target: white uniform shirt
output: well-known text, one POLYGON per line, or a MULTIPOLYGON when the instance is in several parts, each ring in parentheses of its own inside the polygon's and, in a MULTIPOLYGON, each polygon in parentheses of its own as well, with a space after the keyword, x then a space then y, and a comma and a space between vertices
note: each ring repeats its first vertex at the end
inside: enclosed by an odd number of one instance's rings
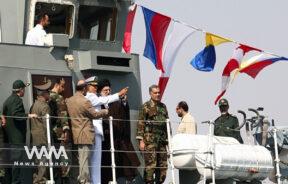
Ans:
POLYGON ((44 29, 42 25, 38 24, 34 27, 34 28, 30 30, 27 34, 25 42, 26 45, 31 45, 44 46, 44 38, 47 34, 44 29))
MULTIPOLYGON (((101 105, 103 105, 107 107, 109 103, 111 103, 119 100, 119 95, 118 93, 111 95, 106 96, 102 96, 98 97, 96 94, 87 92, 86 97, 92 104, 92 105, 97 111, 101 110, 101 105)), ((103 132, 102 119, 96 119, 98 120, 93 120, 93 126, 94 124, 96 134, 103 136, 103 132)))

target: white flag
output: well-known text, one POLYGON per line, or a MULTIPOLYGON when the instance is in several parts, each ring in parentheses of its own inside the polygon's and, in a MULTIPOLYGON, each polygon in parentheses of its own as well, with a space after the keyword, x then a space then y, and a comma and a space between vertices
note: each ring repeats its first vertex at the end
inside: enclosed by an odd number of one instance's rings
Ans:
POLYGON ((192 34, 196 31, 196 30, 183 24, 176 22, 174 22, 173 29, 172 33, 171 33, 165 46, 164 54, 163 65, 165 73, 161 74, 163 75, 161 76, 168 77, 170 76, 173 65, 175 62, 175 60, 177 53, 186 39, 192 34))
POLYGON ((174 22, 173 27, 172 33, 171 33, 165 46, 164 53, 163 61, 163 65, 164 73, 162 72, 160 77, 159 80, 158 85, 160 89, 160 93, 161 99, 164 92, 170 76, 172 69, 173 65, 174 65, 177 53, 186 39, 192 34, 196 31, 196 30, 183 24, 176 22, 174 22))

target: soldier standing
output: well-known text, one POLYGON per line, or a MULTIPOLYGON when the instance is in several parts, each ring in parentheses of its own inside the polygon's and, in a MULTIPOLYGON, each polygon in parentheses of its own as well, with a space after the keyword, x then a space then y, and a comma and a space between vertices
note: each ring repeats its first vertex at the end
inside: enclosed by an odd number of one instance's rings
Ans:
MULTIPOLYGON (((12 94, 7 98, 3 105, 2 124, 3 127, 8 139, 6 143, 8 143, 10 147, 13 151, 9 154, 11 162, 18 161, 22 161, 24 158, 24 154, 21 150, 26 143, 26 139, 27 115, 25 112, 24 106, 21 97, 23 97, 25 93, 25 88, 31 84, 27 83, 26 84, 21 80, 16 80, 13 84, 12 94)), ((5 175, 6 180, 5 183, 25 183, 24 178, 24 169, 16 166, 12 166, 11 181, 8 175, 5 175)), ((32 118, 37 117, 37 114, 28 114, 28 118, 32 118)), ((9 172, 9 169, 6 169, 7 173, 9 172)))
POLYGON ((50 92, 50 98, 49 105, 51 109, 51 116, 56 116, 60 118, 51 118, 52 126, 53 124, 54 142, 57 143, 61 143, 61 141, 68 142, 69 138, 69 132, 70 130, 68 120, 68 116, 67 109, 64 98, 61 94, 62 93, 64 92, 65 88, 64 89, 65 84, 65 80, 62 78, 56 78, 51 91, 50 92))
MULTIPOLYGON (((49 104, 51 111, 51 116, 58 117, 56 118, 51 117, 51 121, 53 129, 53 141, 56 145, 58 148, 60 144, 64 146, 68 151, 71 146, 69 144, 70 129, 68 120, 68 116, 67 107, 65 103, 64 97, 61 94, 64 92, 65 88, 65 80, 62 78, 56 78, 53 85, 52 89, 50 92, 50 99, 49 104)), ((64 182, 69 183, 69 179, 68 175, 71 167, 67 167, 63 166, 59 169, 56 169, 56 183, 66 183, 64 182)), ((69 162, 62 157, 59 158, 65 162, 69 162)))
POLYGON ((229 105, 227 100, 225 99, 220 99, 219 103, 218 104, 221 114, 215 121, 214 131, 214 135, 219 136, 221 136, 232 137, 236 139, 241 143, 243 143, 243 141, 241 137, 240 132, 239 130, 235 130, 239 125, 238 118, 228 113, 229 105))
POLYGON ((144 177, 145 183, 150 184, 154 183, 154 180, 158 184, 164 182, 166 177, 167 165, 167 152, 166 147, 168 143, 167 140, 167 134, 166 119, 168 119, 168 113, 165 104, 160 102, 160 91, 159 86, 155 85, 149 86, 149 91, 151 99, 143 104, 140 110, 139 115, 139 120, 137 130, 137 135, 136 137, 139 141, 139 148, 141 151, 145 151, 144 157, 145 165, 145 170, 144 177), (155 180, 154 177, 154 173, 155 175, 155 180))
MULTIPOLYGON (((50 109, 48 103, 49 97, 50 99, 48 90, 51 86, 51 82, 47 82, 46 84, 42 85, 34 85, 35 90, 36 88, 37 97, 36 101, 34 103, 31 108, 31 113, 35 113, 40 118, 30 119, 31 127, 32 145, 40 148, 42 146, 47 146, 48 142, 47 141, 47 128, 46 124, 45 115, 50 113, 50 109)), ((38 166, 37 173, 38 174, 35 173, 33 177, 33 183, 41 183, 46 182, 47 179, 46 174, 46 167, 42 165, 43 166, 38 166)), ((45 156, 39 160, 37 160, 38 164, 41 160, 43 162, 47 162, 46 158, 44 158, 45 156)))

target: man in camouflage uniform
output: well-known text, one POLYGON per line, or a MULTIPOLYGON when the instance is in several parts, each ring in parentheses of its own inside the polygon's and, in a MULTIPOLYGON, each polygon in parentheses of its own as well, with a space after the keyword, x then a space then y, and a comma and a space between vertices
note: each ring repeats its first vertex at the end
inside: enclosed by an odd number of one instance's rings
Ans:
MULTIPOLYGON (((65 90, 64 85, 65 87, 65 80, 62 78, 56 78, 53 82, 53 87, 51 91, 50 92, 50 99, 49 104, 51 111, 51 116, 56 116, 61 118, 51 118, 51 122, 53 130, 53 143, 57 145, 58 147, 61 143, 61 145, 65 146, 66 149, 69 149, 69 134, 70 130, 68 120, 68 116, 67 109, 64 98, 61 94, 65 90)), ((63 167, 60 169, 56 169, 56 182, 62 183, 63 182, 68 179, 68 175, 69 171, 69 167, 63 167), (60 182, 60 180, 64 181, 60 182)), ((61 161, 68 162, 68 161, 63 158, 61 156, 60 159, 64 159, 61 161)), ((68 151, 67 154, 69 155, 68 151)))
POLYGON ((144 177, 145 183, 150 184, 154 183, 154 180, 157 184, 164 183, 166 177, 167 165, 167 152, 166 147, 168 143, 167 140, 167 134, 166 119, 168 119, 168 113, 165 104, 160 102, 160 88, 156 85, 152 85, 149 89, 151 99, 142 105, 139 114, 139 120, 137 130, 137 137, 135 138, 139 140, 139 148, 141 151, 145 151, 144 155, 145 165, 145 170, 144 177), (155 174, 155 180, 153 175, 155 174))
POLYGON ((243 141, 241 137, 240 132, 239 130, 235 130, 239 125, 238 118, 228 113, 229 105, 227 100, 225 99, 220 99, 219 104, 218 102, 219 109, 221 113, 221 116, 220 116, 215 120, 214 133, 215 136, 221 136, 232 137, 236 139, 241 143, 243 143, 243 141))

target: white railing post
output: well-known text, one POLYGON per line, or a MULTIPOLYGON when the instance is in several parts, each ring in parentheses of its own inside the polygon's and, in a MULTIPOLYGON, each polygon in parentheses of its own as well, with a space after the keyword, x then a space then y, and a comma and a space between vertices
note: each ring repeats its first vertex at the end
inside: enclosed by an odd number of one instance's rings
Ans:
MULTIPOLYGON (((46 114, 46 118, 47 138, 48 148, 49 152, 51 148, 51 142, 50 127, 50 115, 48 114, 46 114)), ((50 180, 45 183, 49 184, 54 184, 54 177, 53 172, 52 161, 52 157, 50 157, 49 162, 49 166, 50 180)))
POLYGON ((209 144, 210 148, 209 151, 210 153, 211 161, 212 177, 212 183, 215 184, 215 174, 214 159, 214 144, 213 140, 214 132, 212 130, 212 123, 213 125, 212 121, 210 121, 209 128, 209 132, 210 146, 209 144))
POLYGON ((206 121, 208 122, 204 122, 209 124, 209 130, 208 139, 207 152, 203 154, 206 154, 206 157, 204 166, 204 170, 203 183, 205 184, 207 179, 206 172, 207 164, 208 166, 207 159, 210 158, 211 169, 212 179, 212 183, 215 184, 215 175, 214 158, 214 153, 213 144, 214 146, 213 140, 213 136, 214 134, 212 130, 213 121, 206 121))
POLYGON ((114 140, 113 127, 113 118, 111 115, 109 118, 110 137, 110 144, 111 158, 112 174, 112 184, 116 184, 116 171, 115 156, 114 140))
POLYGON ((276 172, 277 184, 281 184, 281 176, 279 163, 280 161, 278 151, 277 135, 277 130, 274 126, 273 130, 274 146, 275 156, 275 160, 274 160, 276 163, 276 172))
POLYGON ((168 150, 167 150, 170 157, 169 158, 171 166, 172 178, 172 180, 173 184, 176 184, 175 181, 174 169, 173 158, 173 151, 171 143, 171 136, 170 132, 171 132, 170 124, 170 120, 168 119, 166 119, 167 134, 168 144, 168 150))

